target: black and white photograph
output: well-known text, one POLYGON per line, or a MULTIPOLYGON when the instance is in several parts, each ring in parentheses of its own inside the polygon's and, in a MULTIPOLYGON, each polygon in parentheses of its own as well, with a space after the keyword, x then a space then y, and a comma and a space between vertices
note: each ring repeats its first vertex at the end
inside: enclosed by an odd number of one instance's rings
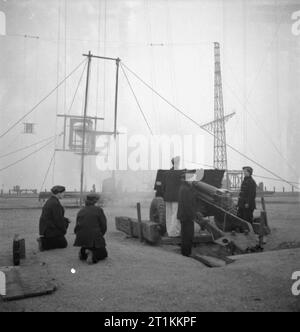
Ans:
POLYGON ((0 313, 23 312, 100 312, 99 328, 199 328, 201 312, 300 312, 300 0, 0 0, 0 313))

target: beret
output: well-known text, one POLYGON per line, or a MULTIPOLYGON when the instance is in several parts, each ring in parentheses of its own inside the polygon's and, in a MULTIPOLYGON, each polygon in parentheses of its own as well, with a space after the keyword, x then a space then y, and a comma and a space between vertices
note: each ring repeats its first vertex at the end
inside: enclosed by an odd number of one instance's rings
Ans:
POLYGON ((91 193, 86 196, 86 201, 92 202, 96 202, 99 201, 100 197, 100 195, 96 193, 91 193))
POLYGON ((249 173, 253 174, 253 168, 249 166, 244 166, 243 169, 244 170, 248 171, 249 173))
POLYGON ((57 185, 59 186, 54 186, 51 190, 51 192, 55 195, 59 193, 62 193, 66 191, 66 188, 63 186, 61 186, 57 185))

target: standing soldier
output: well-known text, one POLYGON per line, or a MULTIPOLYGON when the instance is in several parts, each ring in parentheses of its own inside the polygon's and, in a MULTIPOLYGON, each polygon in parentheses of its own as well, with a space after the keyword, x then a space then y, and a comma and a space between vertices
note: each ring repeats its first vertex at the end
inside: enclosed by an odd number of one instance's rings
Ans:
POLYGON ((182 182, 179 190, 179 194, 178 201, 179 199, 178 208, 178 212, 177 217, 181 223, 181 252, 183 256, 190 256, 192 252, 193 241, 194 237, 195 227, 194 223, 195 219, 202 220, 202 215, 198 207, 196 197, 196 193, 193 187, 193 183, 196 179, 196 175, 187 173, 182 175, 182 182))
POLYGON ((180 237, 181 231, 181 227, 180 222, 177 218, 178 206, 178 193, 180 186, 180 157, 178 156, 171 160, 172 164, 172 168, 166 174, 164 188, 163 187, 164 198, 166 205, 166 228, 168 237, 180 237))
POLYGON ((244 177, 244 179, 242 183, 238 201, 238 217, 239 217, 245 220, 250 223, 254 222, 253 221, 253 213, 256 208, 256 190, 257 186, 256 183, 252 177, 253 171, 252 167, 247 166, 243 167, 244 177))

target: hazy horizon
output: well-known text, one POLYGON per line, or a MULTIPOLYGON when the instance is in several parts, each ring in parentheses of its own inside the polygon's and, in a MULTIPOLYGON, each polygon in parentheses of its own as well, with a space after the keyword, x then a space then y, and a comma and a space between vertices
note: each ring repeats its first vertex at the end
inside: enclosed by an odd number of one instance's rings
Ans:
MULTIPOLYGON (((0 34, 0 108, 1 116, 0 135, 25 114, 46 95, 84 59, 82 55, 90 50, 94 54, 117 57, 167 99, 200 125, 214 120, 214 42, 220 42, 225 115, 236 111, 236 116, 226 123, 227 142, 252 159, 286 180, 299 183, 300 156, 298 150, 300 139, 299 95, 300 71, 300 35, 293 33, 293 13, 300 10, 300 1, 294 0, 283 1, 275 0, 253 1, 223 0, 105 0, 6 0, 0 0, 0 11, 6 16, 6 34, 0 34)), ((56 114, 82 114, 84 100, 85 74, 79 87, 77 97, 73 100, 83 66, 74 75, 31 114, 0 140, 0 169, 21 159, 45 143, 7 157, 3 155, 60 133, 63 126, 62 120, 56 118, 56 114), (31 135, 22 134, 24 121, 35 123, 35 133, 31 135)), ((128 73, 130 81, 154 135, 196 135, 200 133, 200 129, 170 107, 128 73)), ((99 128, 108 131, 113 130, 115 63, 92 60, 88 115, 106 118, 99 128)), ((0 188, 7 190, 16 185, 26 188, 40 189, 55 149, 61 145, 61 140, 57 140, 56 145, 52 144, 29 158, 7 169, 0 172, 0 188)), ((130 135, 144 135, 148 140, 151 135, 121 70, 120 75, 118 128, 125 128, 130 135)), ((77 154, 57 152, 44 187, 48 188, 54 184, 61 183, 73 189, 79 187, 80 158, 77 154)), ((254 167, 256 176, 275 177, 228 148, 228 169, 238 169, 249 164, 254 167)), ((110 174, 100 172, 93 157, 88 157, 86 163, 85 184, 87 188, 99 183, 110 174)), ((202 132, 205 138, 204 165, 213 165, 213 138, 202 132)), ((270 188, 291 190, 287 183, 257 178, 257 182, 263 181, 270 188)))

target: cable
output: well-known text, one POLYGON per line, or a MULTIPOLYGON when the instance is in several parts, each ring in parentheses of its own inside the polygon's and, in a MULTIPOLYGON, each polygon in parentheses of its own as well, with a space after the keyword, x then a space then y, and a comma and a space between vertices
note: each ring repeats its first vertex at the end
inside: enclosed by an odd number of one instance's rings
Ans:
POLYGON ((7 169, 8 169, 13 166, 23 161, 36 153, 37 153, 46 147, 53 143, 53 142, 56 138, 53 140, 52 140, 46 144, 44 145, 40 148, 32 152, 26 156, 21 159, 20 159, 15 162, 4 167, 0 169, 0 173, 1 172, 7 169))
POLYGON ((42 184, 40 190, 41 193, 42 191, 42 190, 48 176, 51 166, 51 165, 54 160, 55 156, 55 152, 54 150, 52 157, 50 161, 50 163, 48 167, 47 171, 42 184))
POLYGON ((276 145, 272 139, 269 135, 267 131, 264 131, 262 127, 261 128, 258 122, 251 112, 249 112, 247 107, 245 103, 244 105, 243 103, 239 97, 232 88, 231 88, 226 80, 224 80, 224 82, 227 87, 231 92, 239 103, 240 103, 243 108, 253 121, 256 125, 258 129, 260 129, 263 133, 269 140, 274 149, 276 150, 279 155, 286 163, 293 172, 295 176, 299 177, 299 176, 294 168, 289 162, 285 156, 281 153, 279 149, 276 145))
MULTIPOLYGON (((264 132, 263 128, 261 128, 248 110, 247 108, 247 104, 249 104, 249 100, 257 86, 257 82, 262 72, 267 58, 270 52, 271 48, 275 41, 278 36, 279 31, 282 24, 282 19, 284 15, 285 14, 283 14, 277 27, 277 29, 275 33, 273 38, 267 48, 267 51, 264 57, 263 57, 261 65, 254 80, 253 81, 252 87, 249 92, 245 101, 245 103, 243 103, 237 95, 229 85, 225 81, 225 83, 237 99, 242 106, 246 113, 251 116, 252 119, 260 130, 262 130, 262 131, 270 141, 271 144, 278 153, 282 159, 286 162, 289 167, 298 178, 299 176, 293 166, 292 167, 287 159, 280 151, 269 135, 268 132, 264 132)), ((241 85, 240 84, 237 79, 224 54, 224 59, 227 64, 228 67, 233 74, 232 76, 234 77, 239 87, 241 85)))
MULTIPOLYGON (((106 56, 107 50, 107 41, 108 37, 107 39, 108 25, 107 23, 108 11, 108 5, 107 0, 105 0, 104 3, 104 25, 103 48, 104 56, 106 56)), ((106 78, 107 74, 106 67, 106 63, 104 60, 103 65, 103 117, 105 120, 106 116, 106 78)), ((105 123, 103 120, 102 125, 103 131, 105 128, 105 123)))
MULTIPOLYGON (((151 15, 152 9, 150 0, 144 0, 144 12, 146 24, 147 34, 147 44, 151 46, 153 41, 152 38, 152 33, 153 31, 151 21, 151 15)), ((157 82, 156 77, 156 72, 154 62, 155 64, 154 48, 150 46, 150 49, 148 53, 150 64, 149 68, 150 72, 150 77, 151 85, 155 87, 157 82)), ((161 121, 159 121, 159 114, 157 102, 152 93, 151 95, 152 109, 153 119, 155 116, 155 128, 156 132, 161 132, 161 121)))
POLYGON ((16 150, 6 154, 0 156, 0 160, 1 159, 14 154, 18 152, 23 151, 39 144, 46 141, 51 140, 49 139, 54 138, 57 136, 53 136, 46 138, 42 140, 30 145, 16 150))
MULTIPOLYGON (((64 74, 66 77, 67 71, 67 18, 68 20, 67 11, 67 0, 65 0, 64 13, 65 22, 64 23, 64 33, 65 37, 64 46, 64 74)), ((66 114, 67 108, 67 81, 65 81, 64 86, 64 114, 66 114)))
POLYGON ((265 64, 266 62, 272 47, 275 41, 278 36, 280 29, 283 23, 283 19, 285 15, 285 10, 287 7, 288 6, 284 6, 282 13, 282 18, 281 16, 280 21, 277 27, 277 29, 272 40, 271 41, 268 47, 266 54, 263 59, 260 67, 254 80, 250 90, 247 96, 247 98, 246 102, 248 102, 254 91, 257 87, 257 82, 260 76, 263 72, 263 68, 265 68, 265 64))
MULTIPOLYGON (((281 180, 274 178, 263 176, 254 174, 253 176, 259 178, 270 180, 279 181, 281 182, 281 180)), ((299 185, 300 187, 300 183, 294 182, 290 182, 290 183, 292 186, 297 185, 299 185)))
MULTIPOLYGON (((182 47, 191 46, 196 47, 204 45, 208 45, 213 43, 213 41, 204 41, 202 42, 183 42, 165 43, 167 42, 161 43, 152 43, 152 44, 141 42, 129 42, 127 43, 125 42, 121 44, 127 47, 134 47, 157 46, 178 46, 182 47)), ((40 36, 33 36, 18 34, 12 35, 14 34, 9 34, 11 35, 0 36, 1 37, 5 38, 14 37, 25 38, 38 39, 45 42, 50 42, 57 43, 58 41, 59 40, 53 38, 40 36)), ((69 42, 93 43, 97 43, 99 39, 91 39, 71 38, 67 38, 66 40, 69 42)), ((114 41, 111 41, 106 43, 112 48, 113 47, 119 48, 120 47, 118 42, 114 41)), ((65 39, 61 37, 60 41, 64 41, 65 39)), ((105 42, 100 42, 101 44, 105 44, 105 42)), ((106 3, 107 0, 105 0, 106 3)))
MULTIPOLYGON (((58 22, 57 33, 57 64, 56 81, 57 85, 59 81, 59 77, 60 71, 59 73, 60 65, 60 48, 61 28, 61 20, 62 4, 62 0, 57 0, 58 2, 58 19, 57 24, 58 22)), ((56 95, 56 114, 54 131, 56 136, 57 130, 57 125, 58 119, 57 114, 58 116, 59 96, 59 90, 57 90, 56 95)), ((54 141, 54 147, 53 145, 54 153, 53 171, 52 174, 52 182, 54 186, 55 163, 56 165, 56 141, 54 141)))
MULTIPOLYGON (((100 52, 100 46, 101 22, 101 4, 100 0, 98 0, 97 5, 98 3, 98 15, 97 19, 98 23, 97 30, 98 37, 97 48, 97 54, 101 53, 100 52)), ((97 63, 97 73, 96 92, 96 117, 98 117, 99 96, 99 60, 97 63)))
POLYGON ((68 112, 68 114, 69 116, 72 108, 77 94, 81 83, 83 78, 83 76, 85 72, 87 65, 87 61, 86 63, 83 70, 81 75, 76 89, 74 95, 70 106, 68 112))
MULTIPOLYGON (((121 66, 123 66, 133 75, 139 80, 146 86, 150 89, 158 96, 176 111, 189 120, 201 129, 206 132, 210 135, 215 136, 214 134, 204 128, 198 123, 179 109, 179 108, 174 105, 148 84, 140 77, 123 63, 121 63, 121 66)), ((290 185, 291 185, 291 182, 282 178, 282 177, 273 172, 251 158, 250 158, 231 145, 227 143, 226 142, 226 146, 246 159, 269 173, 282 181, 290 185)))
POLYGON ((149 130, 151 134, 152 136, 153 134, 153 132, 145 115, 142 109, 135 93, 129 80, 127 75, 122 66, 121 64, 121 69, 124 75, 129 86, 134 97, 138 107, 144 119, 149 130))
POLYGON ((85 58, 70 74, 66 77, 53 89, 52 89, 50 93, 49 93, 39 102, 28 112, 17 121, 3 133, 0 135, 0 139, 2 138, 14 128, 23 120, 37 108, 63 84, 73 73, 77 71, 86 60, 85 58))
POLYGON ((184 162, 193 164, 201 166, 208 167, 212 169, 215 169, 215 167, 211 165, 199 163, 200 162, 196 162, 185 160, 183 160, 184 162))
MULTIPOLYGON (((167 0, 166 3, 166 10, 167 12, 166 17, 167 15, 166 21, 167 37, 171 44, 167 49, 168 55, 168 69, 170 77, 171 85, 171 93, 173 98, 173 102, 178 105, 178 93, 176 75, 174 59, 174 52, 172 44, 173 43, 172 26, 170 8, 169 0, 167 0)), ((178 127, 180 134, 182 131, 181 122, 179 119, 177 113, 176 116, 176 121, 177 129, 178 127)))

